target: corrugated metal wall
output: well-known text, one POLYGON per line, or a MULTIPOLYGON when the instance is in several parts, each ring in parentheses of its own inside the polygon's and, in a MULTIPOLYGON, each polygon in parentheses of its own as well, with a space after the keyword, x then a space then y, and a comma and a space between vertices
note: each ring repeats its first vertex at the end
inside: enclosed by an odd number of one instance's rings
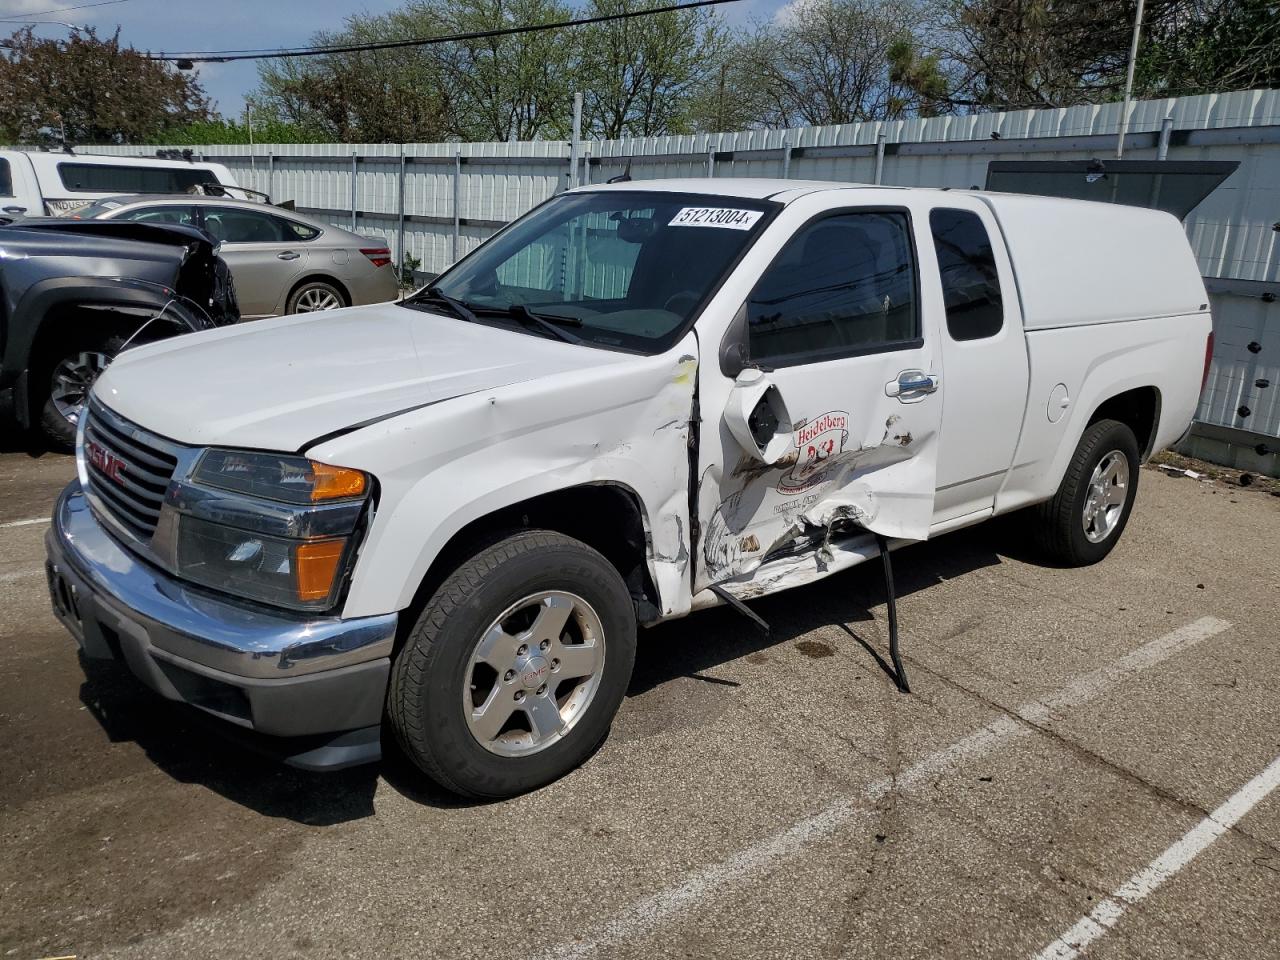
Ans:
MULTIPOLYGON (((1280 401, 1280 307, 1274 303, 1280 279, 1280 91, 1245 92, 1138 102, 1132 108, 1125 157, 1155 160, 1162 122, 1172 118, 1168 160, 1240 160, 1241 168, 1187 218, 1187 231, 1210 285, 1217 333, 1215 360, 1197 419, 1218 428, 1195 451, 1273 474, 1280 471, 1280 401)), ((399 262, 402 250, 421 260, 421 271, 438 272, 505 224, 568 185, 569 144, 560 142, 516 143, 255 145, 205 147, 202 155, 228 164, 243 185, 264 191, 329 221, 387 241, 399 262)), ((759 177, 875 182, 877 166, 884 184, 967 187, 984 184, 990 160, 1112 157, 1122 106, 1116 104, 821 127, 589 142, 583 144, 585 178, 594 182, 620 173, 630 158, 633 179, 686 176, 759 177)), ((101 147, 91 152, 150 155, 158 147, 101 147)))

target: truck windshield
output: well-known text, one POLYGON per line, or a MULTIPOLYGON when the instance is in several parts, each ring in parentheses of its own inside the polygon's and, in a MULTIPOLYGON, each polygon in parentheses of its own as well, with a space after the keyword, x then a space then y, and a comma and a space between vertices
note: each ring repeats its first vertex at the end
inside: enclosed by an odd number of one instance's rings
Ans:
POLYGON ((654 353, 669 347, 682 335, 689 321, 764 226, 777 204, 733 197, 649 191, 606 191, 565 194, 539 207, 443 274, 432 286, 403 302, 409 307, 440 309, 470 321, 495 322, 537 335, 547 335, 590 345, 654 353))

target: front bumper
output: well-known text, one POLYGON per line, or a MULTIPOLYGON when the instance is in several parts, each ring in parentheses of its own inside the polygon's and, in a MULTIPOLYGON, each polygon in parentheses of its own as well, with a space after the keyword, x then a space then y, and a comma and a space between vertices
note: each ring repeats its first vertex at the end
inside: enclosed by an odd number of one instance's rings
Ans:
POLYGON ((277 738, 300 738, 297 751, 280 741, 271 747, 293 765, 313 769, 342 767, 378 759, 380 726, 398 615, 394 614, 354 619, 293 617, 227 601, 191 587, 137 559, 109 535, 94 516, 76 480, 61 493, 46 540, 48 578, 53 609, 88 658, 120 660, 148 687, 169 699, 184 702, 238 726, 277 738))

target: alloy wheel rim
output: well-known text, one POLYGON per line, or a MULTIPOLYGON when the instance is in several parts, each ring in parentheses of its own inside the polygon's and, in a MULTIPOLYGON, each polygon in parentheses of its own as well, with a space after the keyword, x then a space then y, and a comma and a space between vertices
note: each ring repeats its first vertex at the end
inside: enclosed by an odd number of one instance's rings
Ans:
POLYGON ((1090 542, 1099 543, 1109 538, 1118 526, 1123 515, 1128 494, 1129 482, 1129 467, 1127 459, 1121 450, 1112 450, 1100 459, 1089 480, 1082 519, 1085 536, 1090 542))
POLYGON ((106 368, 111 359, 107 354, 96 351, 84 351, 60 361, 54 369, 51 378, 50 396, 59 415, 73 425, 77 424, 90 390, 96 380, 106 368))
POLYGON ((529 595, 511 605, 487 627, 469 657, 462 693, 463 712, 470 732, 484 749, 506 757, 525 756, 545 750, 568 734, 587 712, 601 683, 605 661, 605 637, 601 621, 591 605, 577 595, 561 591, 543 591, 529 595))
POLYGON ((334 292, 326 288, 314 287, 303 291, 299 297, 296 307, 296 312, 302 313, 338 309, 341 304, 334 292))

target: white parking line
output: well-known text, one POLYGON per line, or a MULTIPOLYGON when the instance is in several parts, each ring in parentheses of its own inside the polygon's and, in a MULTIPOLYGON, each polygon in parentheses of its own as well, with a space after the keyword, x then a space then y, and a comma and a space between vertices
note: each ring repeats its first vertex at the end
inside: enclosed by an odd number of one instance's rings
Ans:
MULTIPOLYGON (((542 960, 573 960, 642 936, 730 884, 738 884, 775 866, 778 862, 851 822, 856 816, 868 812, 868 805, 893 790, 907 790, 936 778, 939 773, 983 755, 1010 738, 1029 733, 1031 728, 1008 716, 1002 716, 947 747, 929 755, 896 776, 877 780, 866 787, 864 798, 841 799, 814 814, 716 864, 708 866, 638 902, 579 939, 557 945, 541 955, 542 960)), ((1231 623, 1214 617, 1204 617, 1145 644, 1115 662, 1072 681, 1050 697, 1024 704, 1014 712, 1029 723, 1040 724, 1050 718, 1055 710, 1083 704, 1116 683, 1228 629, 1231 623)))
POLYGON ((31 567, 0 573, 0 582, 5 584, 15 582, 44 574, 44 567, 31 567))
POLYGON ((51 518, 45 517, 41 517, 0 523, 0 529, 10 528, 49 523, 51 518))
POLYGON ((1135 874, 1060 937, 1035 956, 1035 960, 1072 960, 1119 921, 1128 907, 1138 904, 1186 866, 1218 838, 1227 832, 1250 810, 1280 785, 1280 758, 1277 758, 1261 773, 1250 781, 1143 869, 1135 874))

